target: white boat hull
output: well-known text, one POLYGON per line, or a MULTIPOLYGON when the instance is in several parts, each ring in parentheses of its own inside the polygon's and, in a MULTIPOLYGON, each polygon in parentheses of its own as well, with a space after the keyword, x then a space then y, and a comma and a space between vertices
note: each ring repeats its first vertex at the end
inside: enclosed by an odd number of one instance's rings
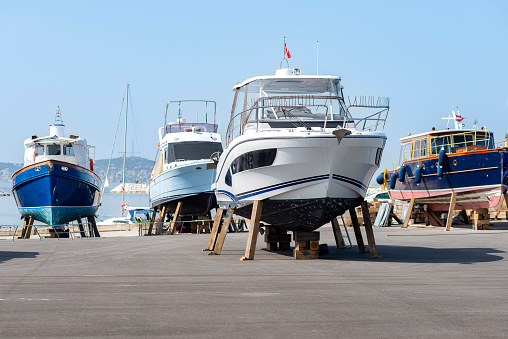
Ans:
POLYGON ((250 218, 251 203, 255 200, 264 200, 261 221, 283 228, 294 230, 313 230, 328 222, 334 217, 359 204, 364 197, 369 183, 379 164, 386 137, 383 133, 359 132, 344 137, 340 142, 331 132, 287 131, 248 133, 235 139, 225 150, 219 162, 217 177, 214 188, 218 203, 221 208, 231 207, 236 209, 235 213, 250 218), (246 170, 232 175, 231 186, 226 184, 227 171, 236 158, 247 152, 276 148, 277 153, 272 165, 246 170))

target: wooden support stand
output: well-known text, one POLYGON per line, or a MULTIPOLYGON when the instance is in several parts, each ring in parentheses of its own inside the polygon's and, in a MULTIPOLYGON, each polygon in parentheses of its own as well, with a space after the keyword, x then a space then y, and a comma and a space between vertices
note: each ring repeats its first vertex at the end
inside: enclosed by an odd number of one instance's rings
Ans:
POLYGON ((161 235, 162 233, 163 223, 165 219, 167 211, 167 205, 162 205, 162 207, 159 214, 158 223, 155 235, 161 235))
POLYGON ((215 217, 207 247, 202 251, 213 251, 214 249, 217 238, 218 233, 222 219, 223 214, 224 210, 217 208, 215 217))
POLYGON ((331 222, 337 248, 342 249, 346 248, 346 247, 339 225, 338 217, 334 217, 331 222))
POLYGON ((34 222, 34 218, 32 217, 25 217, 24 219, 22 233, 20 239, 29 239, 31 234, 32 228, 32 226, 34 222))
POLYGON ((264 240, 267 244, 267 251, 285 250, 289 250, 291 241, 291 235, 287 234, 287 230, 278 228, 273 226, 265 226, 264 240))
POLYGON ((152 235, 153 227, 156 217, 158 208, 156 207, 154 207, 150 221, 149 225, 148 234, 149 236, 152 235))
POLYGON ((315 231, 314 232, 310 232, 294 231, 293 236, 295 243, 295 248, 293 252, 295 259, 315 259, 319 258, 319 245, 320 233, 315 231))
POLYGON ((251 223, 249 229, 248 239, 246 247, 245 256, 239 260, 253 260, 254 258, 255 251, 257 240, 257 236, 259 232, 259 226, 262 210, 263 202, 259 200, 255 200, 253 204, 250 222, 251 223))
POLYGON ((351 219, 354 232, 358 247, 360 253, 365 253, 366 251, 363 240, 356 212, 355 208, 350 208, 349 211, 351 219))
POLYGON ((452 192, 450 202, 449 209, 447 217, 446 228, 443 230, 448 231, 450 231, 452 223, 453 217, 453 215, 455 208, 457 194, 456 192, 452 192))
POLYGON ((428 217, 432 220, 433 225, 438 225, 442 227, 444 227, 444 225, 441 219, 429 208, 428 208, 426 212, 427 212, 428 217))
POLYGON ((487 208, 483 208, 479 209, 475 209, 472 214, 472 219, 473 229, 476 230, 489 230, 490 222, 490 216, 487 208))
POLYGON ((90 236, 100 237, 100 234, 98 230, 96 225, 96 221, 94 216, 88 216, 87 218, 90 226, 90 236))
MULTIPOLYGON (((372 224, 370 218, 364 218, 365 229, 369 246, 370 257, 373 258, 379 258, 376 247, 373 229, 372 224)), ((362 211, 363 215, 369 215, 369 208, 368 204, 365 200, 361 202, 362 211)))
MULTIPOLYGON (((508 193, 504 192, 506 193, 503 193, 498 204, 497 210, 495 216, 494 220, 498 220, 499 215, 501 212, 503 204, 504 201, 504 203, 507 209, 508 209, 508 193)), ((508 218, 508 211, 506 217, 508 218)))
POLYGON ((234 213, 233 209, 229 208, 227 212, 226 211, 225 219, 221 227, 221 229, 213 251, 208 254, 213 255, 220 255, 226 236, 231 221, 234 213))
POLYGON ((404 224, 400 227, 403 228, 407 228, 409 224, 409 219, 410 221, 412 211, 414 206, 415 199, 413 198, 411 198, 408 210, 407 209, 406 219, 405 217, 404 224))
MULTIPOLYGON (((373 258, 382 258, 378 255, 376 247, 374 234, 372 224, 370 218, 364 218, 365 231, 366 233, 369 247, 370 257, 373 258)), ((351 216, 352 221, 356 239, 358 247, 360 253, 366 253, 366 251, 359 223, 357 218, 355 209, 352 207, 349 211, 351 216)), ((369 207, 367 201, 362 201, 361 206, 363 216, 364 215, 369 215, 369 207)))
POLYGON ((78 224, 78 226, 80 233, 81 238, 85 238, 87 236, 82 221, 80 217, 79 216, 76 220, 78 224))
POLYGON ((174 234, 176 223, 180 214, 181 208, 183 204, 181 201, 179 201, 176 208, 170 227, 169 234, 172 235, 174 234))

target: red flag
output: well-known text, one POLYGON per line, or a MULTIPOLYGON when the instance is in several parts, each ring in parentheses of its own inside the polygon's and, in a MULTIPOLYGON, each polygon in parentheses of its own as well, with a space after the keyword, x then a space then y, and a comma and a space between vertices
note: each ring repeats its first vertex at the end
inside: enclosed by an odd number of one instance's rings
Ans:
POLYGON ((284 51, 285 55, 287 58, 291 58, 291 55, 287 47, 286 43, 284 43, 284 51))
POLYGON ((465 118, 461 116, 456 114, 457 121, 460 122, 464 120, 465 118))

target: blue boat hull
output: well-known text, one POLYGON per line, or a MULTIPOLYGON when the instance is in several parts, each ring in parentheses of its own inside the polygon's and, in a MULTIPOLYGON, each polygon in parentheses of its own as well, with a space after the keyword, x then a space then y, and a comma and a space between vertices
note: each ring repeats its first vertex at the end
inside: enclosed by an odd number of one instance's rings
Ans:
POLYGON ((13 175, 13 187, 12 192, 20 213, 24 217, 32 217, 36 220, 51 225, 60 225, 77 219, 94 215, 99 208, 101 182, 99 177, 93 172, 85 168, 69 163, 58 161, 44 161, 21 169, 13 175))
POLYGON ((401 182, 399 171, 394 188, 389 190, 391 199, 403 200, 416 199, 417 203, 430 204, 432 209, 436 211, 448 209, 451 192, 457 192, 457 200, 456 209, 490 208, 497 205, 502 193, 506 191, 508 183, 508 155, 498 149, 485 151, 450 154, 444 158, 443 173, 440 179, 438 172, 438 158, 434 157, 405 163, 405 180, 401 182), (416 182, 415 174, 417 166, 421 168, 422 174, 421 183, 416 182))

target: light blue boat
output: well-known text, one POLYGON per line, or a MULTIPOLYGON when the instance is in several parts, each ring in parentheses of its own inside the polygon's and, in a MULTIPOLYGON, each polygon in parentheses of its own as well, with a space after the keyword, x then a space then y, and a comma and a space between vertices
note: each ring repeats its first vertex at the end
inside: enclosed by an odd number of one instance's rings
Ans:
POLYGON ((204 123, 188 123, 183 120, 181 108, 182 102, 191 105, 214 106, 214 119, 216 102, 201 100, 170 101, 166 108, 166 115, 171 104, 178 104, 178 121, 174 123, 166 123, 166 117, 164 126, 159 129, 159 151, 156 163, 153 169, 149 185, 150 204, 152 208, 166 205, 170 212, 175 210, 178 202, 182 202, 180 215, 187 216, 207 215, 210 210, 216 206, 215 196, 210 187, 215 180, 216 168, 215 160, 222 151, 221 137, 217 132, 217 125, 207 122, 207 111, 204 123))

